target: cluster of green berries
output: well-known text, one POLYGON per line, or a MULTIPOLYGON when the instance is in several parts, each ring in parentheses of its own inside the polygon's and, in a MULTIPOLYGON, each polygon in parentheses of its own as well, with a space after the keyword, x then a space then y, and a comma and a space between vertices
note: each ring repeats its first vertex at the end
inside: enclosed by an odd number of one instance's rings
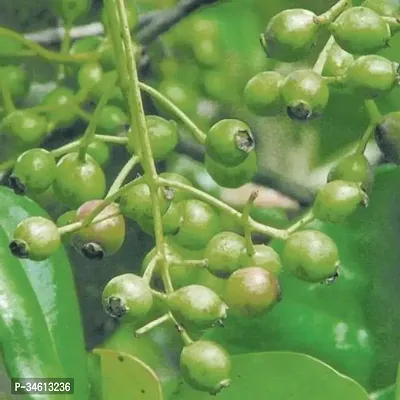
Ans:
MULTIPOLYGON (((366 2, 363 6, 346 8, 334 21, 329 21, 328 28, 335 43, 329 51, 323 72, 310 69, 302 69, 293 71, 286 76, 274 71, 265 71, 254 76, 247 84, 244 90, 244 100, 247 107, 252 113, 261 116, 268 116, 274 114, 281 108, 285 108, 289 117, 298 121, 305 121, 320 116, 328 103, 330 86, 341 89, 351 89, 356 96, 365 99, 373 99, 392 90, 399 81, 399 64, 374 53, 389 46, 389 40, 400 26, 396 18, 392 23, 399 25, 391 28, 385 18, 398 17, 398 11, 393 7, 380 7, 373 2, 366 2)), ((324 19, 305 9, 291 9, 280 12, 272 18, 261 37, 261 43, 268 57, 283 62, 295 62, 307 57, 315 46, 319 34, 327 24, 324 19)))
MULTIPOLYGON (((160 311, 182 329, 197 332, 223 325, 230 315, 240 318, 256 318, 270 311, 281 299, 279 276, 283 268, 302 281, 313 283, 332 283, 339 275, 339 251, 331 238, 316 230, 306 229, 288 233, 280 255, 269 245, 252 243, 250 238, 223 228, 219 208, 197 198, 196 182, 176 172, 163 172, 157 175, 155 192, 146 174, 129 183, 112 202, 105 202, 106 181, 103 169, 109 157, 109 149, 101 140, 93 140, 83 153, 80 148, 61 154, 38 147, 49 130, 71 124, 80 114, 77 99, 83 91, 90 101, 98 102, 102 96, 105 82, 115 71, 113 48, 108 36, 82 39, 71 45, 70 54, 101 52, 100 61, 85 64, 75 71, 78 92, 60 85, 47 95, 41 105, 44 111, 18 110, 10 112, 2 121, 2 127, 23 151, 17 159, 8 181, 17 195, 33 195, 52 190, 57 200, 69 209, 55 222, 42 217, 29 217, 17 226, 9 247, 14 256, 40 261, 50 258, 62 244, 69 244, 89 260, 99 260, 119 251, 125 240, 126 220, 135 221, 147 234, 154 235, 154 194, 161 214, 163 257, 156 245, 142 262, 143 277, 130 273, 113 277, 104 288, 102 298, 104 309, 111 317, 127 323, 139 323, 160 311), (166 270, 171 282, 165 280, 166 270)), ((398 78, 398 64, 371 53, 386 47, 392 33, 383 15, 392 11, 376 9, 367 2, 363 7, 350 7, 328 24, 335 42, 329 51, 323 71, 301 69, 284 76, 274 71, 261 72, 252 78, 244 89, 244 102, 255 115, 266 116, 284 106, 290 118, 304 122, 321 115, 328 102, 331 83, 339 87, 347 87, 366 100, 392 90, 398 78)), ((212 125, 205 136, 205 168, 214 181, 222 187, 237 188, 251 181, 258 170, 254 135, 247 124, 237 119, 223 119, 212 125)), ((363 154, 355 153, 340 160, 329 173, 326 184, 318 193, 312 208, 313 217, 327 223, 341 223, 361 206, 366 206, 373 184, 372 168, 363 154)), ((308 10, 295 9, 284 11, 273 17, 260 40, 268 56, 284 62, 296 61, 310 53, 324 22, 308 10)), ((215 394, 230 383, 231 364, 228 353, 217 343, 200 340, 186 343, 179 358, 182 375, 193 388, 215 394)), ((140 159, 143 155, 140 141, 121 106, 122 91, 116 84, 109 103, 101 111, 95 130, 100 135, 115 135, 123 129, 127 135, 126 150, 140 159)), ((174 120, 147 114, 145 120, 153 161, 165 161, 173 152, 179 142, 178 125, 174 120)), ((400 112, 385 115, 375 129, 378 144, 392 162, 400 163, 400 112)), ((5 67, 0 70, 0 78, 13 102, 25 97, 30 86, 23 68, 5 67)), ((89 6, 85 1, 61 1, 55 10, 70 24, 89 6)), ((216 64, 214 44, 204 36, 195 55, 207 65, 216 64)), ((129 27, 133 28, 138 20, 134 8, 128 8, 129 27)), ((177 95, 176 86, 165 84, 162 91, 177 95)), ((103 13, 102 18, 106 33, 110 28, 107 14, 103 13)))

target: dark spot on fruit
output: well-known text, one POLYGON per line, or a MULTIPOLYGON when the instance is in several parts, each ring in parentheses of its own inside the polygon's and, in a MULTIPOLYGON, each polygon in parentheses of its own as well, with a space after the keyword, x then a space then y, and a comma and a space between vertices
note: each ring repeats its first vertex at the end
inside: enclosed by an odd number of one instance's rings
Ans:
POLYGON ((15 194, 20 195, 24 195, 26 192, 26 187, 17 176, 13 175, 10 175, 9 180, 9 184, 10 186, 13 190, 15 194))
POLYGON ((18 240, 14 240, 10 242, 9 247, 10 250, 13 255, 19 258, 20 258, 24 259, 29 257, 29 254, 27 245, 24 241, 18 240))
POLYGON ((84 245, 83 245, 81 249, 82 254, 87 258, 91 260, 99 260, 103 259, 104 255, 104 251, 101 246, 96 243, 88 243, 84 245))
POLYGON ((247 152, 245 153, 250 153, 254 148, 255 147, 255 143, 254 139, 252 135, 249 131, 245 130, 240 130, 236 133, 235 138, 237 147, 241 150, 247 152))
POLYGON ((117 359, 121 362, 125 361, 124 360, 124 357, 122 355, 118 355, 117 359))
POLYGON ((308 105, 303 102, 300 102, 296 104, 291 106, 287 106, 287 114, 292 120, 301 121, 306 121, 312 118, 312 112, 310 109, 308 105))
POLYGON ((111 296, 105 300, 105 310, 111 317, 115 318, 119 318, 123 317, 126 313, 127 309, 123 301, 118 297, 114 296, 111 296))

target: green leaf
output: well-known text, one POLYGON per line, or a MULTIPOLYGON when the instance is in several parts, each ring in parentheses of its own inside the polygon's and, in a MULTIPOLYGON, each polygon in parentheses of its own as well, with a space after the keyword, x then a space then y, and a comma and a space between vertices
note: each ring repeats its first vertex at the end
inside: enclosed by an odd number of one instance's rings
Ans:
POLYGON ((160 381, 152 369, 139 359, 129 354, 108 349, 95 349, 92 353, 94 357, 92 361, 92 369, 97 368, 96 376, 101 380, 94 383, 101 387, 99 400, 159 400, 163 399, 162 389, 160 381))
POLYGON ((370 394, 370 399, 373 400, 395 400, 395 385, 392 385, 386 388, 370 394))
POLYGON ((40 207, 28 198, 16 195, 9 189, 0 186, 0 216, 1 238, 0 250, 1 254, 1 270, 2 278, 0 290, 4 300, 1 312, 2 326, 2 346, 5 365, 11 377, 70 377, 75 379, 75 392, 74 399, 88 399, 88 383, 86 363, 86 355, 78 305, 72 273, 65 251, 62 247, 49 259, 41 262, 36 262, 14 258, 9 251, 8 244, 18 223, 29 216, 49 216, 40 207), (6 307, 7 302, 14 302, 14 307, 6 307))
POLYGON ((179 380, 179 374, 178 359, 182 346, 182 341, 176 331, 175 327, 166 325, 158 327, 153 331, 151 331, 142 336, 135 338, 133 334, 134 329, 128 324, 119 327, 115 333, 108 338, 106 342, 102 344, 102 348, 115 350, 124 352, 138 358, 152 368, 160 381, 162 385, 165 398, 167 398, 176 390, 179 380))
MULTIPOLYGON (((314 358, 303 354, 284 352, 269 352, 238 355, 231 358, 233 367, 231 375, 232 382, 230 387, 221 391, 218 395, 218 400, 269 399, 307 400, 314 399, 335 400, 339 399, 368 400, 368 395, 363 388, 354 381, 340 374, 326 364, 314 358)), ((214 398, 211 395, 193 390, 185 384, 177 395, 171 398, 175 400, 202 400, 214 398)))
POLYGON ((400 400, 400 363, 399 365, 397 375, 396 385, 396 389, 395 398, 396 400, 400 400))

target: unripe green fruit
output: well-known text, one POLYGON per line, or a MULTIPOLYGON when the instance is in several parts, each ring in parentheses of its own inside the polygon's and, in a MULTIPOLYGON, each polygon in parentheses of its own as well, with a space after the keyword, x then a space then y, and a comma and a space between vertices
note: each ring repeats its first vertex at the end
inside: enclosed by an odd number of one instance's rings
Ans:
POLYGON ((323 76, 333 76, 335 77, 343 75, 347 70, 354 60, 354 56, 344 50, 336 43, 334 43, 328 54, 328 56, 323 69, 323 76))
POLYGON ((368 198, 361 188, 359 184, 354 182, 348 182, 340 180, 336 180, 328 183, 318 192, 314 202, 313 211, 314 216, 321 221, 334 223, 341 222, 357 210, 358 207, 362 204, 367 205, 368 198))
POLYGON ((200 40, 193 40, 192 47, 193 53, 196 60, 201 64, 207 67, 213 67, 218 66, 221 60, 222 52, 220 48, 219 44, 216 40, 206 39, 202 39, 200 40))
POLYGON ((113 105, 107 105, 101 110, 100 117, 98 121, 97 126, 98 133, 108 135, 114 135, 120 132, 125 126, 128 122, 128 118, 124 112, 120 108, 113 105))
POLYGON ((87 149, 87 153, 101 166, 105 165, 109 160, 110 158, 110 149, 108 145, 104 142, 99 140, 93 140, 89 145, 87 149))
POLYGON ((216 162, 211 158, 206 155, 205 158, 205 164, 207 171, 215 182, 222 187, 231 188, 238 188, 250 182, 256 174, 258 169, 256 151, 252 151, 244 161, 235 166, 229 167, 216 162))
POLYGON ((209 328, 222 321, 226 318, 226 311, 227 307, 217 294, 207 287, 199 285, 190 285, 179 289, 169 294, 167 298, 168 305, 172 313, 183 326, 188 329, 204 329, 209 328))
POLYGON ((315 43, 317 34, 320 26, 315 21, 316 16, 313 12, 303 9, 290 9, 281 12, 274 16, 270 21, 263 35, 261 35, 261 43, 268 57, 284 62, 292 62, 297 61, 306 56, 311 50, 315 43))
POLYGON ((348 69, 345 78, 345 84, 350 88, 358 95, 366 99, 373 99, 384 93, 386 93, 392 90, 396 84, 399 75, 398 68, 398 64, 394 63, 383 57, 376 55, 368 55, 360 57, 353 62, 348 69))
POLYGON ((213 125, 207 134, 205 144, 206 154, 215 161, 226 166, 236 166, 243 162, 254 149, 255 145, 254 138, 248 125, 241 121, 233 119, 224 119, 213 125))
MULTIPOLYGON (((105 209, 100 212, 96 218, 105 219, 98 222, 92 223, 87 227, 79 230, 72 235, 72 243, 76 249, 89 259, 99 260, 106 256, 114 254, 122 247, 125 237, 125 223, 124 218, 120 215, 116 215, 120 212, 117 204, 111 202, 105 209)), ((76 221, 83 221, 93 210, 103 202, 102 200, 90 200, 82 205, 76 212, 76 221)))
POLYGON ((42 193, 51 186, 56 176, 56 163, 52 154, 47 150, 39 148, 35 148, 22 153, 17 159, 10 177, 10 185, 16 194, 35 193, 42 193))
POLYGON ((267 71, 259 73, 249 80, 244 89, 244 102, 249 111, 258 116, 269 116, 275 114, 282 105, 280 93, 280 87, 284 78, 280 73, 273 71, 267 71))
POLYGON ((269 311, 280 299, 280 288, 279 283, 274 274, 260 267, 248 267, 235 271, 229 278, 227 282, 224 298, 229 308, 229 313, 240 316, 247 317, 257 317, 269 311))
POLYGON ((181 246, 193 250, 199 250, 204 248, 208 242, 220 229, 219 218, 214 209, 207 204, 198 200, 191 199, 180 203, 182 219, 178 233, 172 237, 174 241, 181 246))
POLYGON ((249 255, 246 249, 242 250, 239 260, 240 267, 260 267, 276 275, 280 273, 282 268, 280 258, 279 256, 273 248, 265 245, 259 244, 261 245, 254 245, 254 255, 249 255))
POLYGON ((74 41, 71 46, 69 50, 70 54, 76 54, 89 53, 96 50, 100 45, 101 44, 103 39, 99 36, 89 36, 74 41))
POLYGON ((222 389, 230 385, 229 375, 231 371, 231 363, 228 352, 215 342, 201 340, 184 347, 180 357, 180 370, 184 379, 189 385, 195 389, 208 392, 211 394, 216 394, 222 389))
POLYGON ((387 159, 389 161, 400 165, 400 112, 392 112, 385 115, 382 120, 377 126, 375 131, 375 135, 376 143, 387 159))
MULTIPOLYGON (((113 71, 103 72, 103 73, 99 81, 92 86, 90 92, 92 98, 95 102, 99 102, 104 92, 105 83, 110 79, 111 79, 112 75, 116 75, 116 71, 112 70, 113 71)), ((123 103, 123 96, 120 87, 116 85, 111 90, 109 101, 116 102, 118 105, 123 103)))
POLYGON ((104 289, 102 294, 103 306, 107 314, 114 318, 127 320, 136 319, 145 316, 150 310, 153 304, 153 298, 149 284, 142 278, 136 275, 130 273, 126 273, 115 277, 108 282, 104 289))
POLYGON ((42 261, 54 254, 60 245, 60 235, 56 226, 53 221, 42 217, 38 217, 30 217, 20 222, 17 226, 14 232, 13 239, 10 243, 9 247, 12 254, 17 257, 22 258, 27 258, 34 261, 42 261))
POLYGON ((362 4, 363 7, 367 7, 371 9, 381 16, 393 17, 395 18, 400 16, 400 3, 396 0, 365 0, 362 4))
POLYGON ((47 133, 48 122, 46 118, 31 111, 14 111, 7 115, 2 121, 2 125, 3 131, 11 135, 17 146, 28 147, 34 147, 38 145, 47 133))
MULTIPOLYGON (((146 115, 146 121, 150 143, 153 157, 156 161, 160 161, 166 158, 175 148, 178 143, 178 134, 176 121, 171 120, 167 120, 158 116, 150 115, 146 115)), ((130 135, 128 138, 128 149, 131 153, 140 154, 140 149, 138 135, 130 135)))
MULTIPOLYGON (((65 214, 60 215, 56 222, 57 227, 62 227, 73 223, 76 222, 76 210, 70 210, 64 213, 65 214)), ((61 237, 62 243, 65 245, 70 243, 72 239, 72 237, 74 233, 72 232, 67 232, 69 233, 64 233, 61 237)))
POLYGON ((181 213, 180 206, 174 201, 169 204, 168 209, 162 217, 162 221, 163 231, 165 235, 172 235, 177 233, 179 229, 181 222, 181 213))
POLYGON ((329 28, 339 46, 349 53, 362 55, 374 53, 379 50, 387 46, 391 35, 389 27, 379 14, 369 8, 363 7, 353 7, 344 11, 334 22, 330 24, 329 28))
MULTIPOLYGON (((144 183, 140 183, 125 191, 121 196, 119 201, 121 213, 126 217, 136 221, 152 218, 153 214, 152 200, 149 186, 144 183)), ((158 199, 162 216, 164 215, 168 209, 172 198, 164 188, 160 188, 158 191, 158 199)))
MULTIPOLYGON (((186 178, 184 176, 177 173, 168 172, 164 172, 160 174, 159 173, 160 178, 166 179, 175 182, 184 184, 188 186, 192 186, 192 183, 186 178)), ((168 189, 172 191, 173 201, 177 203, 178 202, 191 198, 191 194, 183 190, 171 187, 168 189)))
POLYGON ((75 120, 76 116, 76 111, 75 106, 77 106, 74 93, 71 89, 63 86, 59 86, 47 94, 42 100, 42 104, 47 106, 56 107, 54 110, 48 111, 46 113, 48 119, 58 125, 66 125, 70 124, 75 120))
POLYGON ((370 164, 366 158, 363 154, 352 154, 341 159, 330 171, 327 178, 328 182, 340 180, 359 183, 363 189, 368 193, 370 193, 372 189, 374 178, 373 170, 370 164))
POLYGON ((281 94, 285 103, 288 115, 291 119, 299 121, 305 121, 320 116, 327 104, 329 99, 329 89, 326 83, 320 75, 311 70, 296 70, 287 76, 283 82, 281 88, 281 94))
POLYGON ((28 74, 25 69, 21 66, 8 65, 0 68, 0 85, 6 88, 8 92, 12 99, 17 100, 22 100, 28 94, 30 86, 30 80, 28 74))
POLYGON ((214 236, 208 243, 205 250, 205 257, 208 261, 208 270, 213 274, 218 277, 224 278, 230 276, 235 271, 240 268, 239 259, 241 253, 245 248, 245 241, 243 237, 233 232, 221 232, 214 236))
POLYGON ((77 78, 80 89, 90 90, 98 84, 102 80, 103 74, 103 70, 101 66, 98 62, 91 62, 83 65, 79 70, 77 78))
POLYGON ((82 204, 89 200, 100 199, 104 197, 106 186, 106 182, 104 174, 101 168, 97 163, 90 155, 86 154, 84 160, 80 160, 78 152, 73 152, 65 155, 60 159, 57 165, 56 178, 53 184, 54 193, 60 201, 71 208, 77 208, 82 204))
POLYGON ((322 282, 336 276, 339 265, 339 256, 337 247, 333 240, 326 235, 318 231, 312 230, 307 230, 293 233, 286 241, 281 256, 283 267, 286 268, 299 279, 308 282, 322 282))

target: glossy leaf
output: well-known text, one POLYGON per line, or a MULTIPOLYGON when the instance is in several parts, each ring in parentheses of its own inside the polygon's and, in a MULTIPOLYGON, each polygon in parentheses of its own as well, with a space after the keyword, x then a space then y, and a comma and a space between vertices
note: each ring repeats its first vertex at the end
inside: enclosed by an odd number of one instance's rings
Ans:
POLYGON ((97 368, 96 376, 101 379, 94 383, 101 386, 101 390, 95 392, 101 394, 98 400, 163 400, 162 387, 160 382, 154 371, 141 360, 126 353, 107 349, 96 349, 92 351, 93 357, 91 364, 92 370, 97 368))
MULTIPOLYGON (((218 393, 218 399, 222 400, 263 399, 279 399, 302 400, 318 399, 331 400, 343 399, 360 400, 369 400, 368 395, 363 388, 354 381, 340 374, 329 366, 314 358, 303 354, 286 352, 269 352, 238 355, 232 358, 233 369, 231 375, 232 385, 218 393)), ((192 390, 185 384, 176 396, 172 397, 173 400, 201 400, 212 399, 212 395, 192 390)))
POLYGON ((72 273, 65 251, 61 247, 50 259, 39 262, 17 259, 10 255, 8 244, 18 223, 31 215, 48 217, 40 207, 28 198, 15 195, 11 190, 0 186, 0 226, 2 230, 1 251, 1 269, 3 277, 2 293, 11 301, 19 302, 13 308, 8 307, 2 314, 4 324, 6 316, 18 321, 17 325, 8 323, 3 327, 2 344, 4 355, 4 360, 10 376, 21 377, 43 377, 56 376, 73 377, 75 381, 75 398, 85 400, 88 395, 88 389, 86 363, 86 355, 78 305, 72 273), (36 372, 28 370, 35 365, 50 369, 36 372), (24 357, 20 359, 15 352, 24 357))

